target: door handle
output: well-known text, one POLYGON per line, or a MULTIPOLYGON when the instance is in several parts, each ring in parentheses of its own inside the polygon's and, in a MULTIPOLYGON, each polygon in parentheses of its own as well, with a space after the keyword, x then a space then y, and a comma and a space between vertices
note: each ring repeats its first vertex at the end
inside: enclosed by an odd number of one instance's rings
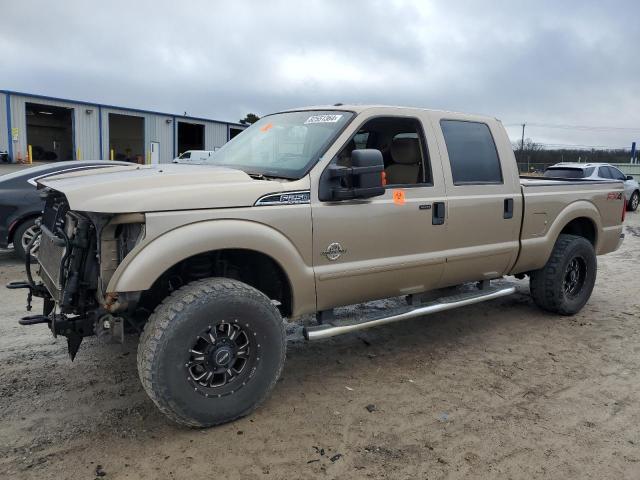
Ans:
POLYGON ((434 202, 433 204, 432 225, 440 225, 444 224, 445 218, 445 202, 434 202))
POLYGON ((513 218, 514 201, 513 198, 506 198, 508 199, 504 199, 504 207, 503 218, 505 219, 509 219, 513 218))

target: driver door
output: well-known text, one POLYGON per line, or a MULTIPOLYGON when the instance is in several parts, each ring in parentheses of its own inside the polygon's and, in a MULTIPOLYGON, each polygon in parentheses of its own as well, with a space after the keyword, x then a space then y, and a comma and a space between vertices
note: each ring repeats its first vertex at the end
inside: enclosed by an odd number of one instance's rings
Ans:
MULTIPOLYGON (((369 120, 364 119, 353 129, 333 162, 348 163, 349 152, 355 148, 375 148, 381 151, 385 160, 385 171, 390 181, 383 196, 366 199, 322 202, 318 200, 316 188, 312 202, 313 234, 313 258, 318 310, 376 299, 421 292, 437 287, 444 269, 446 241, 446 223, 434 220, 434 204, 446 202, 444 185, 440 162, 437 156, 429 156, 428 144, 436 144, 429 129, 429 122, 417 117, 381 117, 371 113, 369 120)), ((322 171, 312 172, 312 182, 319 182, 322 171)))

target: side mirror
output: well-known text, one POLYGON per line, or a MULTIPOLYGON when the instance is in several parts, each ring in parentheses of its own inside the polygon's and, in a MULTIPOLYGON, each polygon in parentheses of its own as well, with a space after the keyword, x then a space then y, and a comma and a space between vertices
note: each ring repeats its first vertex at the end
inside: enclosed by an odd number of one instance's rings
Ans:
POLYGON ((353 150, 351 157, 351 167, 347 167, 335 165, 330 165, 322 174, 319 187, 319 200, 324 201, 334 201, 352 199, 363 199, 383 195, 385 191, 381 175, 384 171, 384 164, 382 153, 375 149, 353 150))
POLYGON ((627 175, 626 178, 626 180, 634 180, 634 177, 631 175, 627 175))

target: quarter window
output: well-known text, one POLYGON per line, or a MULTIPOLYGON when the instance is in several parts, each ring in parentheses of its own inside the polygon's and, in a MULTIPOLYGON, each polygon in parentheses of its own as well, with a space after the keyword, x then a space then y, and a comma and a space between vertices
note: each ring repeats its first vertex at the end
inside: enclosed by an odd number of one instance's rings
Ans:
POLYGON ((484 123, 453 120, 441 120, 441 125, 448 153, 454 185, 477 184, 499 184, 503 183, 500 163, 495 144, 488 126, 484 123))

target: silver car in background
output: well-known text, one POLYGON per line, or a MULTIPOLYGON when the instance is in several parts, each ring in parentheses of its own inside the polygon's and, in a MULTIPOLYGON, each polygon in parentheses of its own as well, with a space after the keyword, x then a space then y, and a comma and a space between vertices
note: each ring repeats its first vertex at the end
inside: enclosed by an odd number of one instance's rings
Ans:
POLYGON ((544 173, 544 177, 565 178, 580 178, 597 180, 601 179, 606 180, 619 180, 624 182, 624 192, 627 203, 627 209, 630 211, 636 211, 640 202, 640 187, 638 182, 631 176, 625 176, 617 167, 604 163, 558 163, 547 168, 544 173))

